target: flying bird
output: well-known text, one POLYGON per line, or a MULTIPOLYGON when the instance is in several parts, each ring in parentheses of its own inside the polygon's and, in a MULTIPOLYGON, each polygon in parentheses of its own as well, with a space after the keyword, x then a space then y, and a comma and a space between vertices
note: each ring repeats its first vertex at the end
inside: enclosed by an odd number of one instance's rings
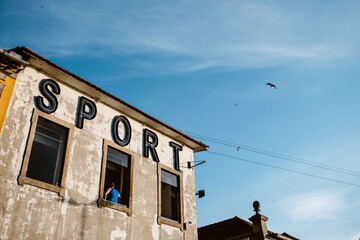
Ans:
POLYGON ((240 147, 238 147, 237 150, 238 152, 240 149, 240 147))
POLYGON ((272 86, 275 90, 276 88, 277 87, 273 84, 271 83, 267 83, 265 84, 270 86, 270 89, 272 86))

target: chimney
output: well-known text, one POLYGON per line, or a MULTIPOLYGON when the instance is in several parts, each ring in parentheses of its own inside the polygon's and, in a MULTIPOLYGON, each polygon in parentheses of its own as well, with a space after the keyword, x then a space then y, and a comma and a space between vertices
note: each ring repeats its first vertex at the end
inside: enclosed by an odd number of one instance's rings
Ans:
POLYGON ((268 219, 268 218, 260 214, 260 204, 258 201, 254 201, 253 204, 255 215, 248 219, 252 222, 253 226, 253 234, 251 238, 251 240, 263 240, 267 239, 268 232, 267 229, 266 222, 268 219))

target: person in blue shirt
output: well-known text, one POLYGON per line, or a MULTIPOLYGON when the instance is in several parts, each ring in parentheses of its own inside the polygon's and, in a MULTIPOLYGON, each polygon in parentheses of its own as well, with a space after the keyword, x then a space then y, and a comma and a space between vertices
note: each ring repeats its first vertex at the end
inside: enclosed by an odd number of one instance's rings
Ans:
POLYGON ((115 184, 113 181, 111 184, 111 187, 106 190, 105 195, 105 199, 115 203, 118 203, 118 198, 121 198, 121 196, 119 192, 115 189, 115 184), (109 194, 109 198, 108 200, 108 196, 109 194))

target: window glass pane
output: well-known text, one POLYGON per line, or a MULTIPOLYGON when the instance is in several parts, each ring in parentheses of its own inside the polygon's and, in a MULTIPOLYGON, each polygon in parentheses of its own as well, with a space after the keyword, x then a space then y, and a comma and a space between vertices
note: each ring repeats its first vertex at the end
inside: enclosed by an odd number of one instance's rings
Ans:
POLYGON ((67 130, 56 124, 52 124, 51 122, 44 122, 44 120, 40 118, 38 122, 40 122, 39 123, 36 130, 38 134, 38 135, 42 135, 47 137, 48 138, 61 142, 63 142, 65 139, 66 134, 67 130))
POLYGON ((178 176, 162 170, 161 173, 161 216, 178 222, 180 221, 180 190, 178 186, 178 176))
POLYGON ((161 176, 161 181, 166 183, 172 186, 177 187, 178 185, 177 176, 166 171, 162 171, 161 176))
POLYGON ((112 148, 110 148, 109 147, 108 152, 107 160, 122 166, 127 167, 128 167, 128 155, 122 153, 112 148))
MULTIPOLYGON (((115 183, 115 189, 121 194, 121 198, 117 199, 113 199, 112 202, 123 205, 129 207, 130 187, 130 156, 119 151, 113 148, 109 147, 108 150, 105 178, 105 190, 104 194, 111 187, 111 183, 115 183)), ((109 193, 106 200, 111 201, 109 193)))
POLYGON ((1 96, 5 85, 3 84, 5 83, 0 82, 0 98, 1 96))
POLYGON ((68 133, 68 129, 65 128, 57 124, 53 123, 48 120, 39 117, 34 138, 27 171, 26 176, 34 179, 58 186, 62 185, 61 184, 61 177, 63 168, 63 164, 65 155, 66 143, 68 133))

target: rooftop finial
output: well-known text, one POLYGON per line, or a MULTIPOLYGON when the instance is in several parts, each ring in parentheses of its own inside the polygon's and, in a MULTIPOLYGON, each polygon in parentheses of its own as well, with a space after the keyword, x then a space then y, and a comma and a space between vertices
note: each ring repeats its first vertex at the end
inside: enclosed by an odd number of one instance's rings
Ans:
POLYGON ((259 214, 260 210, 260 205, 259 201, 254 201, 253 203, 254 211, 257 213, 255 214, 259 214))

